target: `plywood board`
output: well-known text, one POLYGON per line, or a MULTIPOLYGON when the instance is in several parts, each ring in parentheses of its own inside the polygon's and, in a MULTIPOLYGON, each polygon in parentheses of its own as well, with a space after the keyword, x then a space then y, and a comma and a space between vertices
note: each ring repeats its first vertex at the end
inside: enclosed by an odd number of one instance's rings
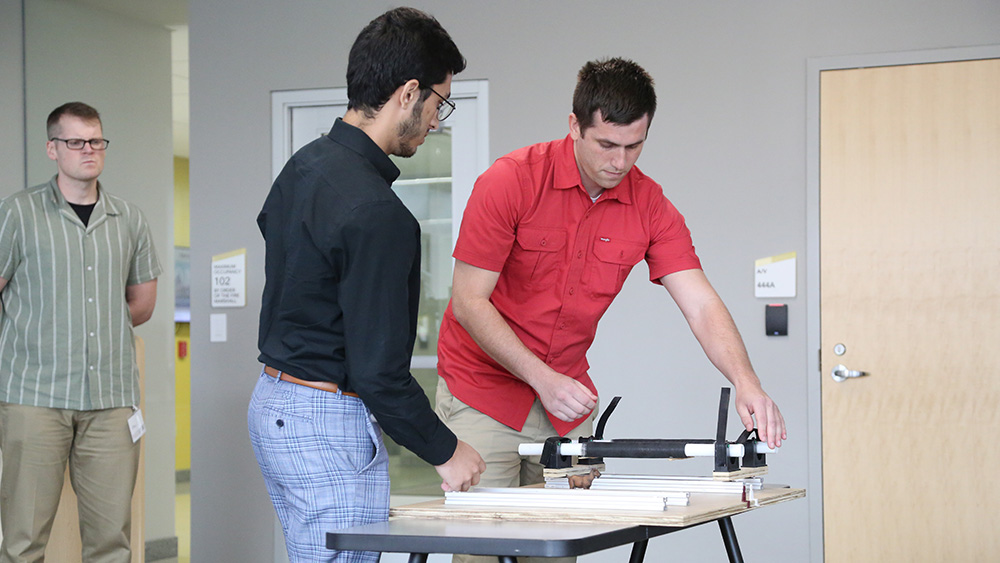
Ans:
MULTIPOLYGON (((443 499, 410 505, 390 508, 390 518, 452 519, 457 520, 505 520, 562 523, 595 523, 684 527, 738 514, 750 510, 740 496, 705 493, 692 493, 689 506, 679 507, 670 506, 666 511, 577 510, 534 508, 527 510, 488 507, 446 506, 443 499)), ((769 485, 755 494, 760 507, 805 497, 805 490, 769 485)))

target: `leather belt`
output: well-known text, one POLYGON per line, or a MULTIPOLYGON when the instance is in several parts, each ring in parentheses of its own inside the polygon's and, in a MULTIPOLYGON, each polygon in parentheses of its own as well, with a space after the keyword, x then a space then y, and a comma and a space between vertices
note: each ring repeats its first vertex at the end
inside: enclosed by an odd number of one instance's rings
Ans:
POLYGON ((264 372, 268 375, 279 379, 279 380, 288 382, 319 390, 336 393, 339 391, 344 395, 360 398, 357 394, 352 392, 342 391, 336 383, 323 381, 314 381, 299 379, 285 372, 281 371, 269 366, 265 365, 264 372))

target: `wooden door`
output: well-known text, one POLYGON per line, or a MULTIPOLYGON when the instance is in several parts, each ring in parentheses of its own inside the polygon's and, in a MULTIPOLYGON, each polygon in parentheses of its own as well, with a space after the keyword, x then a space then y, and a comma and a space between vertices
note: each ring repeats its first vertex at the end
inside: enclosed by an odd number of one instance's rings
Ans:
POLYGON ((996 561, 1000 556, 997 516, 1000 512, 1000 450, 995 445, 1000 427, 1000 132, 1000 59, 905 66, 826 71, 821 74, 820 214, 824 544, 827 562, 996 561), (838 363, 869 375, 836 383, 830 374, 838 363))

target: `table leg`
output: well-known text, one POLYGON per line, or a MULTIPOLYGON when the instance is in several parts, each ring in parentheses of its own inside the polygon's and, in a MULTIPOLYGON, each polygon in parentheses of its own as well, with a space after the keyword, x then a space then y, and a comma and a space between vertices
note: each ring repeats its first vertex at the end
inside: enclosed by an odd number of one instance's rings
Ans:
POLYGON ((423 553, 411 553, 407 563, 426 563, 429 554, 423 553))
POLYGON ((634 542, 629 562, 632 563, 642 563, 644 559, 645 554, 648 544, 648 540, 642 540, 634 542))
POLYGON ((743 563, 743 558, 739 546, 734 527, 730 517, 726 517, 718 520, 723 539, 727 552, 730 563, 743 563))

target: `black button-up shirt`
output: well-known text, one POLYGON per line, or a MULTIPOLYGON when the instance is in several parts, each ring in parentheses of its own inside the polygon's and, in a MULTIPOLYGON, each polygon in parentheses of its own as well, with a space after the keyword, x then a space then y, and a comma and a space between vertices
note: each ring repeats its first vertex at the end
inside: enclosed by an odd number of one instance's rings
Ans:
POLYGON ((384 152, 363 131, 338 119, 329 133, 295 152, 275 181, 257 219, 266 247, 265 276, 259 332, 260 362, 301 379, 332 382, 358 394, 390 437, 433 465, 443 464, 453 455, 458 439, 435 415, 426 396, 408 370, 414 343, 420 284, 420 230, 418 222, 390 188, 400 172, 384 152))

